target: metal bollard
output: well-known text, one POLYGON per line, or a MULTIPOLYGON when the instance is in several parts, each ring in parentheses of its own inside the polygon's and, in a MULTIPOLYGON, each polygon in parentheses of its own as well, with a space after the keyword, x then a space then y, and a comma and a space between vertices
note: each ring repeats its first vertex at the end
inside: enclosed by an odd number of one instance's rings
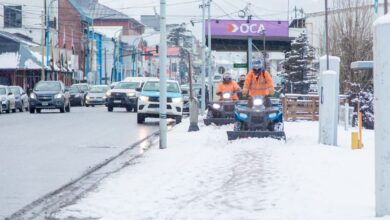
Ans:
POLYGON ((197 99, 193 98, 190 98, 190 124, 188 132, 199 131, 198 121, 198 117, 199 113, 198 103, 197 99))

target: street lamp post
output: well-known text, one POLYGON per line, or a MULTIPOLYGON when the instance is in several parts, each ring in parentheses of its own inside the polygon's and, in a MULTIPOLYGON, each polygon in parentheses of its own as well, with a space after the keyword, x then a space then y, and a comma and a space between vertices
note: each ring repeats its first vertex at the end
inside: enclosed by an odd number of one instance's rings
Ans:
POLYGON ((166 28, 166 0, 160 0, 160 57, 160 140, 159 145, 160 149, 167 149, 167 99, 166 88, 167 90, 166 81, 166 62, 167 48, 167 44, 166 37, 167 39, 166 28))

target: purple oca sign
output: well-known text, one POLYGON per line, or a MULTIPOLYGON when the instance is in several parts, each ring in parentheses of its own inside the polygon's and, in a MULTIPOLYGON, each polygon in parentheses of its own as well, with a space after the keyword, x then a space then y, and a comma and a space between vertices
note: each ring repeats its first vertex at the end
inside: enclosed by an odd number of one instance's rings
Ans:
MULTIPOLYGON (((211 20, 211 34, 213 38, 245 38, 252 37, 254 38, 259 37, 263 37, 264 33, 266 37, 273 37, 286 38, 289 36, 288 23, 287 21, 268 21, 252 20, 248 23, 247 20, 211 20)), ((208 30, 206 24, 206 34, 208 34, 208 30)))

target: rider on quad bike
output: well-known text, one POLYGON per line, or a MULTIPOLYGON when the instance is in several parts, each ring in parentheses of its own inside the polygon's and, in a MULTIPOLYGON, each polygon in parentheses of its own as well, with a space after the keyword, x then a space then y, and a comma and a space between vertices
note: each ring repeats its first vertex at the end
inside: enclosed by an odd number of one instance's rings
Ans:
POLYGON ((223 81, 218 85, 217 92, 216 94, 219 96, 221 101, 224 100, 229 99, 234 100, 238 100, 238 98, 237 93, 241 91, 241 90, 238 84, 234 81, 233 81, 230 73, 224 73, 223 77, 223 81), (229 96, 230 94, 230 97, 226 97, 229 96))
POLYGON ((261 60, 258 59, 253 61, 253 69, 247 74, 242 92, 244 96, 249 95, 249 97, 260 96, 273 96, 275 92, 272 78, 269 72, 264 69, 264 66, 261 60))

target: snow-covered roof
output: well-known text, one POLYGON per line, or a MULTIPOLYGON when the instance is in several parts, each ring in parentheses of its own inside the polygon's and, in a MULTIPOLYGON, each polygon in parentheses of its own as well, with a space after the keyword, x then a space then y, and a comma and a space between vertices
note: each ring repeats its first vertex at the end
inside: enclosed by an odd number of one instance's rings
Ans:
POLYGON ((21 37, 11 33, 4 31, 0 31, 0 36, 7 38, 15 42, 23 44, 27 46, 35 47, 40 46, 40 45, 34 42, 21 37))
POLYGON ((0 54, 0 69, 40 69, 42 64, 40 59, 36 53, 31 51, 29 48, 22 45, 19 50, 18 52, 8 52, 0 54))
POLYGON ((103 20, 117 20, 128 19, 130 18, 126 15, 120 12, 101 4, 96 0, 76 0, 76 1, 81 8, 86 14, 89 17, 94 20, 98 19, 103 20))

